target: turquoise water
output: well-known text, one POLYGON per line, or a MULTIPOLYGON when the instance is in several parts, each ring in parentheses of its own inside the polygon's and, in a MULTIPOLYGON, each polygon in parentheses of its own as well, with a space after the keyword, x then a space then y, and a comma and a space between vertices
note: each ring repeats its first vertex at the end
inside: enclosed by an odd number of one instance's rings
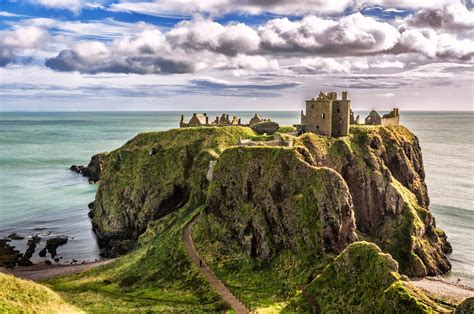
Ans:
MULTIPOLYGON (((79 113, 0 113, 0 237, 16 232, 26 236, 39 234, 47 238, 57 235, 67 235, 70 239, 68 244, 59 248, 58 252, 64 262, 72 260, 92 260, 98 258, 98 250, 87 213, 87 204, 95 198, 96 186, 88 184, 86 179, 68 170, 71 164, 87 164, 91 156, 99 152, 111 150, 120 146, 139 132, 163 130, 177 127, 180 113, 166 112, 79 113)), ((406 113, 402 114, 402 123, 408 127, 419 137, 423 154, 431 204, 430 208, 436 218, 438 226, 446 231, 454 251, 450 258, 454 267, 450 275, 455 279, 460 278, 462 283, 474 286, 474 264, 472 227, 474 219, 474 156, 474 114, 470 112, 458 113, 406 113)), ((261 114, 283 125, 288 125, 299 122, 299 112, 267 112, 261 114)), ((244 121, 248 121, 254 113, 248 112, 239 112, 244 121)), ((14 241, 18 248, 24 250, 24 241, 14 241)), ((35 254, 34 261, 42 260, 35 254)), ((360 111, 361 116, 367 114, 360 111)))

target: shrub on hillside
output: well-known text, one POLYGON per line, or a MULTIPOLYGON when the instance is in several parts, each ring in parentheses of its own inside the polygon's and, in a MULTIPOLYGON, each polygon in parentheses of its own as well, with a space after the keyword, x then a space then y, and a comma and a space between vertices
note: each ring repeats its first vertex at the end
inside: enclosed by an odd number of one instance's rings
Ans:
POLYGON ((269 135, 273 134, 278 130, 279 126, 279 124, 275 122, 271 121, 263 121, 265 122, 261 122, 253 124, 251 127, 256 133, 260 135, 265 134, 265 133, 269 135))

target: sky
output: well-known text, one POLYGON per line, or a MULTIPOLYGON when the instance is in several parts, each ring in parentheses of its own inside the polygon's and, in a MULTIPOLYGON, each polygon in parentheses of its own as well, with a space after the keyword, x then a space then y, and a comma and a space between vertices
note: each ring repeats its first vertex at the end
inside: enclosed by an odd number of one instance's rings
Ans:
POLYGON ((89 0, 0 0, 0 111, 88 111, 127 110, 216 111, 303 110, 305 100, 318 95, 320 91, 348 91, 354 110, 378 109, 382 111, 397 107, 401 110, 473 110, 474 68, 474 6, 471 0, 300 0, 89 0))

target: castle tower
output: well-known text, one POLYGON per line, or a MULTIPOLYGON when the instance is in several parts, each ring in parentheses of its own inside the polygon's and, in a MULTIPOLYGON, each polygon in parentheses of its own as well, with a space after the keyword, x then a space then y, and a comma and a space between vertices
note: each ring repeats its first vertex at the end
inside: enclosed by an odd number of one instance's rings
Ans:
POLYGON ((312 99, 306 101, 306 112, 304 124, 304 128, 306 132, 312 132, 321 135, 328 136, 332 136, 332 121, 331 117, 332 111, 332 101, 327 95, 322 92, 321 91, 317 99, 312 98, 312 99))
POLYGON ((350 101, 347 96, 347 92, 342 92, 342 99, 333 101, 332 112, 332 136, 338 137, 339 136, 346 136, 349 134, 350 116, 350 101))
POLYGON ((350 101, 348 98, 347 92, 342 92, 342 99, 338 100, 336 92, 330 92, 326 94, 320 92, 319 96, 306 101, 306 115, 301 111, 301 124, 305 132, 311 132, 325 136, 332 136, 336 137, 341 136, 346 136, 349 134, 350 122, 350 101))

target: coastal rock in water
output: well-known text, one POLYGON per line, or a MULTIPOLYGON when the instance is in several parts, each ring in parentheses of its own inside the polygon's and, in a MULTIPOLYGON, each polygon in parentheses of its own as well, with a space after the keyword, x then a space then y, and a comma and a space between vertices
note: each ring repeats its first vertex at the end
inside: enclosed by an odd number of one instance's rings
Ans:
POLYGON ((18 261, 18 265, 23 266, 30 266, 34 264, 30 261, 30 259, 34 253, 37 245, 40 241, 41 239, 37 236, 33 236, 32 238, 28 240, 27 245, 28 246, 25 252, 18 261))
POLYGON ((66 244, 68 242, 68 238, 66 237, 55 237, 57 238, 48 239, 46 242, 46 246, 39 252, 40 257, 45 257, 47 253, 48 251, 53 259, 54 258, 55 258, 57 254, 57 248, 62 245, 66 244))
POLYGON ((100 153, 93 156, 92 157, 87 167, 82 166, 74 165, 70 167, 70 170, 83 175, 85 177, 89 178, 89 182, 92 183, 96 183, 100 180, 100 176, 102 169, 104 160, 105 160, 108 155, 108 153, 103 152, 105 153, 100 153))
POLYGON ((11 246, 7 243, 11 240, 4 239, 0 239, 0 266, 7 267, 14 267, 17 263, 18 259, 22 256, 21 255, 19 251, 14 249, 15 248, 11 246))
POLYGON ((284 309, 283 313, 416 313, 449 312, 449 310, 441 307, 407 281, 403 281, 398 273, 398 263, 388 254, 384 254, 375 244, 366 242, 356 242, 349 246, 308 285, 300 296, 284 309))
POLYGON ((226 149, 221 155, 216 165, 212 183, 209 188, 207 203, 208 215, 212 215, 226 228, 225 237, 237 238, 247 254, 252 257, 266 260, 286 249, 296 253, 318 256, 324 253, 338 253, 356 239, 352 201, 346 184, 339 174, 328 168, 316 168, 307 163, 297 149, 278 147, 238 147, 226 149))
POLYGON ((26 239, 23 236, 19 235, 17 233, 13 233, 9 235, 6 237, 12 240, 21 240, 26 239))
POLYGON ((205 202, 208 182, 205 177, 210 161, 215 160, 224 148, 236 144, 239 138, 248 138, 255 133, 248 128, 242 127, 227 127, 225 128, 186 128, 170 130, 165 132, 143 133, 138 135, 120 148, 110 153, 103 161, 103 169, 100 177, 101 181, 91 213, 93 228, 99 240, 100 246, 105 250, 112 250, 111 254, 122 253, 122 248, 134 247, 115 243, 125 240, 137 241, 138 237, 146 230, 149 222, 163 217, 186 206, 196 207, 205 202))
POLYGON ((349 137, 336 139, 326 138, 309 133, 297 138, 310 152, 318 166, 327 166, 339 172, 348 185, 354 205, 357 228, 363 239, 373 241, 385 251, 390 253, 399 263, 401 272, 410 276, 421 276, 442 274, 448 271, 451 267, 446 255, 452 250, 444 232, 436 228, 435 221, 427 207, 429 203, 420 146, 417 137, 403 126, 383 127, 353 126, 349 137))

